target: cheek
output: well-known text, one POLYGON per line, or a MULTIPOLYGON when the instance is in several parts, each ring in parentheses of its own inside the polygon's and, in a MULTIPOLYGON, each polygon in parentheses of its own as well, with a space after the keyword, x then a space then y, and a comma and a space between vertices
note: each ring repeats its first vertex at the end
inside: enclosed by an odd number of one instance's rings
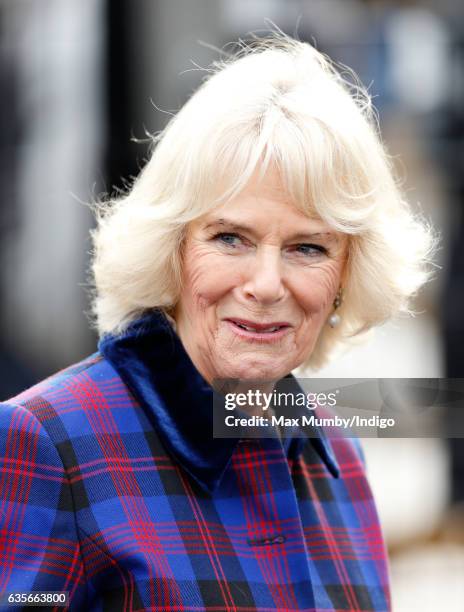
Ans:
POLYGON ((300 273, 293 283, 293 292, 303 310, 311 315, 315 315, 319 314, 324 315, 331 309, 334 299, 340 284, 340 267, 335 264, 317 268, 315 267, 300 273))
POLYGON ((217 302, 223 295, 228 293, 238 281, 237 274, 233 266, 225 264, 223 257, 217 255, 206 248, 199 245, 190 248, 186 254, 184 266, 184 285, 182 293, 184 300, 189 302, 192 305, 203 309, 217 302))

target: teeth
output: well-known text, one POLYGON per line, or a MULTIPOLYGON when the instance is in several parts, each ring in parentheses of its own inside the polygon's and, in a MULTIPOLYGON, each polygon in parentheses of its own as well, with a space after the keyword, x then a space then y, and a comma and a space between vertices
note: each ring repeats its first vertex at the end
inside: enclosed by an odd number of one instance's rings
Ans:
POLYGON ((275 326, 267 328, 262 330, 258 330, 255 328, 250 327, 242 324, 237 323, 238 326, 248 331, 258 333, 271 333, 280 329, 280 326, 275 326))

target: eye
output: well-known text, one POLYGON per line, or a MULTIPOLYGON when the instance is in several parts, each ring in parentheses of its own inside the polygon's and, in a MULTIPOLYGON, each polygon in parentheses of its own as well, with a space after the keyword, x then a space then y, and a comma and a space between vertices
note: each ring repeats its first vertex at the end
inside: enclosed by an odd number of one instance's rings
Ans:
POLYGON ((293 251, 304 256, 308 257, 312 257, 317 256, 323 254, 327 254, 327 250, 324 246, 316 244, 299 244, 292 248, 295 250, 293 251))
POLYGON ((217 241, 228 246, 234 247, 239 245, 242 241, 239 235, 235 233, 229 233, 223 232, 217 234, 213 236, 213 240, 217 241))

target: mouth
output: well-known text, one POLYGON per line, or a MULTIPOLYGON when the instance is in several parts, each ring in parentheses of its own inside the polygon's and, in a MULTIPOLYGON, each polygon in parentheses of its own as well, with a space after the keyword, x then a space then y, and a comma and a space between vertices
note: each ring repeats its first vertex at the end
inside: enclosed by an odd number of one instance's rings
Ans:
POLYGON ((291 325, 287 322, 280 322, 259 323, 241 319, 232 318, 225 320, 232 330, 234 332, 240 337, 252 340, 257 340, 266 342, 280 339, 291 329, 291 325))

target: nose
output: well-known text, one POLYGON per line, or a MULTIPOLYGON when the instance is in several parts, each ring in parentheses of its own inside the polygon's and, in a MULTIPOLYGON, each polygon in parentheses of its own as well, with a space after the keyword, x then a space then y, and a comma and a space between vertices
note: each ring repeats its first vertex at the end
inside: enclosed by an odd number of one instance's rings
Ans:
POLYGON ((282 274, 282 264, 280 256, 280 249, 269 247, 268 249, 258 250, 250 267, 245 274, 246 279, 242 287, 243 292, 246 299, 251 299, 264 305, 270 305, 282 300, 285 295, 285 287, 282 274))

